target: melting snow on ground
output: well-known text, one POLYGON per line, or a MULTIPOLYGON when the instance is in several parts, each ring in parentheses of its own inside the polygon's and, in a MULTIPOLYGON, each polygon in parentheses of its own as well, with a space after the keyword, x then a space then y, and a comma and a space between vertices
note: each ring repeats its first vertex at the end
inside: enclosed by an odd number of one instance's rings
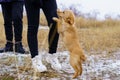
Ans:
MULTIPOLYGON (((76 79, 73 80, 120 80, 120 53, 119 51, 112 54, 115 54, 108 57, 102 56, 106 54, 93 55, 89 55, 89 57, 87 54, 87 61, 83 63, 83 74, 76 79)), ((17 79, 18 75, 17 77, 18 73, 17 75, 16 63, 18 66, 18 67, 20 66, 24 66, 24 67, 28 65, 26 64, 30 64, 31 61, 30 56, 29 54, 21 55, 23 54, 18 54, 16 55, 12 53, 1 53, 0 56, 0 79, 2 79, 2 75, 3 77, 6 73, 7 74, 10 76, 16 76, 17 79), (11 63, 10 64, 6 64, 9 62, 11 61, 11 63), (25 59, 30 58, 27 60, 25 59), (15 60, 17 60, 17 64, 16 61, 15 60)), ((41 77, 37 76, 38 79, 36 80, 72 80, 72 76, 74 72, 74 71, 70 65, 69 62, 69 52, 65 51, 63 52, 59 52, 55 54, 57 55, 60 62, 62 66, 62 70, 58 72, 56 72, 50 68, 51 73, 52 72, 54 72, 59 75, 56 76, 54 77, 45 76, 41 77)), ((33 76, 29 74, 32 74, 32 68, 31 68, 27 71, 26 71, 19 73, 19 75, 21 79, 22 80, 33 80, 33 76)), ((44 52, 39 52, 42 53, 46 53, 44 52)))

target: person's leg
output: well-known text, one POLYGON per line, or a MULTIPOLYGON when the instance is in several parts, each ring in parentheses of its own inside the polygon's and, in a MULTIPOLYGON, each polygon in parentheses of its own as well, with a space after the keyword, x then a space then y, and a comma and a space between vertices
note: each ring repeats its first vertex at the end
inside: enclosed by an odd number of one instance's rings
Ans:
POLYGON ((2 4, 1 7, 2 7, 2 11, 4 22, 5 31, 6 39, 7 40, 12 42, 13 38, 13 34, 12 25, 12 5, 9 3, 5 3, 7 4, 2 4))
POLYGON ((22 42, 22 36, 23 24, 22 20, 23 16, 23 1, 14 1, 16 2, 12 2, 12 18, 14 27, 14 31, 15 43, 15 51, 19 53, 25 53, 25 50, 23 49, 22 42))
POLYGON ((17 2, 12 2, 12 16, 14 28, 15 36, 14 34, 15 38, 15 42, 19 42, 22 41, 22 36, 23 24, 22 20, 23 16, 23 2, 21 1, 15 1, 17 2))
POLYGON ((42 8, 44 12, 48 22, 48 25, 50 28, 48 41, 49 45, 49 53, 51 54, 56 53, 58 41, 59 35, 57 32, 56 22, 52 20, 54 19, 51 18, 56 17, 57 17, 57 13, 56 10, 57 12, 57 7, 56 0, 43 0, 43 7, 42 8))
POLYGON ((46 18, 48 22, 48 26, 50 27, 49 36, 48 40, 49 44, 49 53, 51 54, 46 54, 46 56, 45 57, 47 62, 50 63, 52 68, 56 70, 61 70, 61 68, 62 68, 60 63, 59 62, 58 58, 57 58, 56 54, 52 54, 55 53, 56 53, 58 41, 59 35, 57 32, 57 28, 55 20, 54 22, 52 18, 55 17, 57 17, 57 7, 56 0, 43 0, 43 8, 42 6, 43 11, 45 14, 46 18))
POLYGON ((7 40, 5 48, 0 49, 0 53, 1 52, 13 51, 13 42, 12 44, 13 36, 12 23, 12 11, 11 13, 12 7, 11 9, 12 5, 9 3, 5 3, 7 4, 1 4, 3 17, 4 21, 4 26, 5 30, 6 42, 7 40))
POLYGON ((47 69, 42 63, 42 57, 40 54, 38 57, 38 42, 37 37, 39 22, 39 14, 40 8, 37 6, 33 5, 33 2, 32 4, 30 0, 25 0, 25 6, 27 14, 28 26, 28 32, 27 36, 28 40, 28 44, 30 51, 32 60, 32 64, 33 68, 34 69, 39 72, 43 72, 48 70, 47 69))
POLYGON ((37 54, 38 56, 38 41, 37 37, 39 22, 39 14, 40 8, 35 6, 36 5, 32 5, 32 4, 29 0, 25 0, 25 6, 27 15, 28 25, 28 30, 27 34, 28 44, 31 54, 31 56, 32 58, 36 56, 37 54))

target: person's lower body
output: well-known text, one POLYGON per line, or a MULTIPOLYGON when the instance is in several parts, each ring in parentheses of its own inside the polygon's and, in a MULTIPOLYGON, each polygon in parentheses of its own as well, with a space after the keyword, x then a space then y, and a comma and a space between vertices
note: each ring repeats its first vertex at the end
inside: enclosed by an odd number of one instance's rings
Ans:
POLYGON ((48 24, 48 25, 50 29, 48 37, 49 48, 49 52, 48 55, 47 53, 45 57, 47 62, 50 63, 52 68, 56 70, 61 70, 61 68, 62 68, 60 63, 58 59, 58 56, 56 55, 57 47, 59 36, 58 31, 57 33, 57 28, 55 20, 54 22, 52 18, 54 17, 58 17, 57 14, 57 7, 56 0, 43 0, 43 4, 42 9, 46 17, 48 24))
POLYGON ((38 42, 37 37, 39 22, 39 14, 40 8, 39 8, 37 4, 37 6, 33 5, 33 3, 29 0, 25 0, 25 6, 27 15, 28 27, 27 38, 28 42, 28 46, 30 50, 31 55, 32 65, 33 69, 38 72, 42 72, 47 71, 47 70, 46 66, 42 63, 42 56, 40 55, 38 55, 38 42))
POLYGON ((4 48, 0 49, 1 54, 2 52, 6 52, 13 51, 13 47, 15 44, 15 52, 21 53, 25 53, 25 51, 22 45, 22 32, 23 26, 22 22, 23 14, 23 2, 21 1, 15 1, 17 2, 5 3, 7 4, 2 4, 2 10, 4 21, 5 32, 6 38, 6 44, 4 48), (15 37, 15 41, 13 44, 13 37, 15 37))
MULTIPOLYGON (((55 57, 54 57, 53 53, 56 53, 58 38, 59 35, 57 33, 55 29, 55 32, 54 30, 55 28, 55 24, 53 22, 52 17, 57 15, 55 14, 56 15, 52 14, 52 16, 50 11, 50 15, 46 16, 46 17, 50 19, 46 19, 48 20, 49 27, 51 23, 53 25, 50 27, 49 38, 49 46, 50 44, 49 49, 49 53, 52 53, 50 54, 45 54, 45 57, 42 56, 42 54, 39 54, 38 56, 38 43, 37 36, 39 23, 39 19, 40 7, 38 6, 32 5, 34 4, 29 1, 30 0, 25 0, 25 6, 27 14, 28 24, 28 32, 27 36, 28 40, 28 45, 30 50, 32 61, 33 67, 34 69, 37 68, 38 72, 43 72, 47 70, 47 69, 43 63, 42 64, 42 60, 45 60, 42 58, 45 58, 48 63, 50 63, 52 68, 55 69, 56 69, 55 65, 56 66, 60 65, 59 69, 60 67, 61 69, 61 65, 59 63, 58 59, 55 57), (41 58, 39 60, 38 57, 41 56, 41 58), (49 56, 51 55, 51 57, 47 57, 49 56), (52 32, 54 31, 54 33, 52 32), (37 60, 37 64, 36 62, 37 60), (48 17, 49 16, 51 17, 48 17), (52 36, 53 35, 55 36, 52 36)), ((54 0, 45 0, 49 2, 49 1, 51 2, 54 0)), ((42 7, 43 11, 45 12, 44 10, 46 9, 42 7)), ((44 0, 43 1, 43 6, 45 2, 44 1, 44 0)), ((48 5, 46 4, 45 4, 46 6, 48 5)), ((51 6, 50 3, 49 5, 51 6)), ((49 12, 47 13, 49 14, 49 12)), ((56 6, 56 3, 55 4, 56 6)), ((52 8, 51 9, 52 11, 52 8)))

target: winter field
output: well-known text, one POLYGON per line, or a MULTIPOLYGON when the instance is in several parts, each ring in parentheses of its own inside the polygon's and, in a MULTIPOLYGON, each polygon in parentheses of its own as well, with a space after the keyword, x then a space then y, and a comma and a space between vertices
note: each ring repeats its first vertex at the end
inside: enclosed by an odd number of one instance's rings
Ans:
MULTIPOLYGON (((103 21, 99 21, 92 19, 85 19, 80 17, 76 17, 76 25, 78 29, 78 32, 80 43, 83 49, 85 54, 86 54, 87 58, 86 62, 83 63, 83 74, 77 78, 76 79, 72 79, 73 72, 74 72, 72 68, 69 63, 69 53, 66 49, 62 40, 60 36, 58 47, 57 55, 61 64, 62 64, 62 70, 60 71, 54 71, 46 61, 43 61, 43 63, 47 66, 48 70, 47 72, 41 73, 37 73, 32 69, 31 64, 30 54, 17 54, 13 52, 7 53, 0 53, 0 80, 120 80, 120 21, 118 20, 114 20, 110 19, 103 21)), ((45 18, 42 13, 40 25, 38 36, 39 46, 39 54, 44 53, 44 54, 47 53, 48 49, 47 36, 48 36, 49 28, 46 26, 47 24, 45 20, 45 18)), ((3 24, 3 20, 1 14, 0 15, 0 31, 0 47, 3 47, 5 43, 5 38, 3 24)), ((27 38, 27 24, 26 17, 24 17, 23 22, 24 22, 23 35, 23 44, 24 48, 28 51, 27 38)))
MULTIPOLYGON (((56 53, 58 56, 59 60, 61 63, 62 67, 63 67, 61 71, 54 71, 50 66, 50 65, 45 62, 44 62, 48 69, 48 71, 43 73, 38 73, 34 72, 32 68, 31 67, 31 63, 30 56, 28 55, 23 55, 17 54, 19 55, 15 55, 12 53, 4 53, 0 54, 0 79, 3 80, 73 80, 72 77, 74 71, 73 70, 69 63, 69 52, 65 51, 64 52, 60 52, 56 53)), ((88 55, 87 56, 88 59, 87 60, 83 65, 83 74, 74 80, 119 80, 120 78, 120 55, 119 57, 120 53, 118 50, 118 52, 114 52, 110 55, 108 57, 107 52, 99 53, 97 55, 93 55, 96 52, 91 52, 92 55, 88 55)), ((40 54, 42 53, 44 52, 40 52, 40 54)))

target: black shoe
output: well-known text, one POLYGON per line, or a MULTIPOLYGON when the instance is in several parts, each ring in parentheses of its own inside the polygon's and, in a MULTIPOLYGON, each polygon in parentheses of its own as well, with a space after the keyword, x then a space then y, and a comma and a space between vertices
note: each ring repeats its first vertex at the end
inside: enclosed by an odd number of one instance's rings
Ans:
POLYGON ((21 42, 17 43, 15 45, 15 52, 23 54, 25 53, 25 51, 23 47, 21 42))
POLYGON ((10 52, 13 51, 13 43, 8 43, 8 41, 4 48, 2 48, 0 49, 0 53, 6 52, 10 52))

